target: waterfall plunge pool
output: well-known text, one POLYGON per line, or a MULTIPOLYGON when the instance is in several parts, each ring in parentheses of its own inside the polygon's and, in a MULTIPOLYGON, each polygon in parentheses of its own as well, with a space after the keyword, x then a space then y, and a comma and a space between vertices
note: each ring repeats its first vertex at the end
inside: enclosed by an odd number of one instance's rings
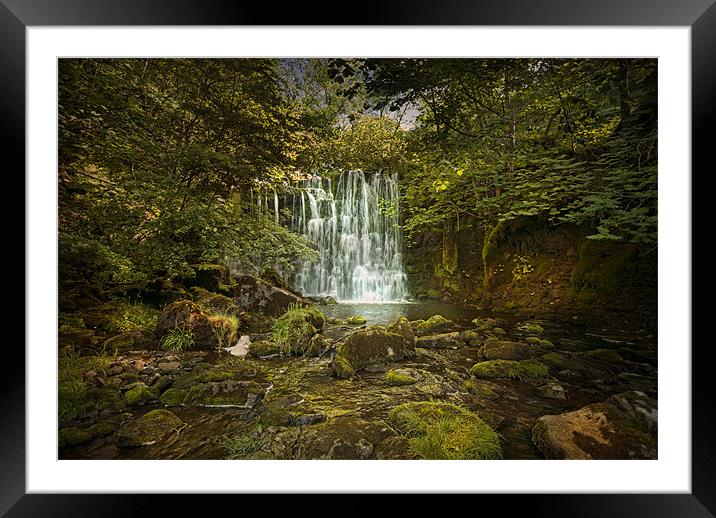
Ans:
POLYGON ((426 319, 438 313, 447 319, 459 322, 467 322, 485 313, 476 308, 463 305, 432 301, 408 302, 404 301, 392 302, 380 302, 341 301, 336 305, 321 305, 320 308, 327 317, 343 319, 359 315, 365 317, 369 325, 386 325, 390 324, 403 315, 410 320, 426 319))

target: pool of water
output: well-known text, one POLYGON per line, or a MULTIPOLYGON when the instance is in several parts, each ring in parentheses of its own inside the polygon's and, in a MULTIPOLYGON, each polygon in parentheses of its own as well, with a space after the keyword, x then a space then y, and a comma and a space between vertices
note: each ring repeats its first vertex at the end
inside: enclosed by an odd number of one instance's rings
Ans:
POLYGON ((426 319, 434 315, 439 314, 448 319, 458 322, 467 322, 485 313, 474 307, 440 302, 401 302, 379 303, 367 303, 346 301, 339 304, 320 306, 326 316, 341 319, 359 315, 367 319, 368 324, 375 325, 386 325, 391 323, 401 316, 406 316, 409 320, 426 319))

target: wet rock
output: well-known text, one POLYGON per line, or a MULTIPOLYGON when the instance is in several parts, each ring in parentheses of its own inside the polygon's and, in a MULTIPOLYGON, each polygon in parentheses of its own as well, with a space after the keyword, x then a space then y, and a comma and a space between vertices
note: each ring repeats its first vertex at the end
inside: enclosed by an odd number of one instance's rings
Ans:
POLYGON ((170 388, 164 392, 160 398, 160 402, 164 405, 169 407, 182 405, 188 393, 185 389, 170 388))
POLYGON ((255 406, 264 396, 266 389, 257 383, 249 381, 238 381, 229 379, 224 381, 199 384, 191 387, 184 402, 185 405, 191 405, 217 407, 230 407, 251 408, 255 406))
POLYGON ((483 399, 493 399, 497 397, 497 394, 489 387, 483 383, 477 381, 472 379, 469 379, 463 382, 463 389, 467 392, 483 399))
POLYGON ((491 318, 483 317, 479 317, 472 320, 472 323, 475 325, 476 331, 482 332, 491 330, 497 325, 495 319, 491 318))
POLYGON ((178 328, 191 333, 193 335, 194 347, 199 348, 215 348, 218 344, 217 338, 207 314, 203 312, 199 306, 190 300, 181 300, 165 306, 160 315, 157 323, 155 331, 157 338, 161 339, 173 329, 178 328))
POLYGON ((418 336, 423 336, 433 334, 438 334, 445 333, 451 330, 454 324, 440 315, 434 315, 425 321, 417 321, 415 328, 415 334, 418 336))
POLYGON ((460 339, 464 341, 469 343, 473 341, 477 341, 479 337, 478 333, 472 330, 467 330, 460 332, 460 339))
POLYGON ((263 280, 249 275, 240 275, 235 277, 235 284, 233 288, 233 297, 234 303, 243 310, 249 312, 260 312, 270 315, 279 315, 285 312, 290 304, 310 305, 311 302, 285 289, 271 285, 263 280))
POLYGON ((308 414, 293 416, 289 419, 289 426, 307 426, 316 424, 324 422, 326 419, 326 415, 318 413, 308 414))
POLYGON ((79 446, 90 442, 95 438, 93 434, 89 429, 85 429, 74 427, 69 427, 67 428, 63 428, 59 430, 58 439, 58 444, 59 448, 79 446))
POLYGON ((124 397, 125 402, 130 406, 139 406, 156 400, 157 398, 155 393, 142 383, 137 385, 125 392, 124 397))
POLYGON ((548 459, 655 459, 657 454, 657 439, 656 432, 657 410, 656 400, 647 396, 643 392, 631 391, 613 396, 603 402, 586 406, 576 411, 557 415, 546 415, 539 418, 532 432, 533 442, 548 459))
POLYGON ((481 348, 481 352, 484 357, 489 360, 503 359, 504 360, 520 360, 529 359, 531 356, 531 346, 524 343, 501 340, 493 341, 487 343, 481 348))
POLYGON ((106 371, 107 376, 116 376, 120 374, 124 371, 124 368, 120 365, 116 365, 111 367, 106 371))
POLYGON ((525 360, 521 361, 507 360, 490 360, 477 363, 472 367, 471 372, 476 378, 505 378, 522 380, 529 379, 542 379, 547 377, 548 373, 548 367, 536 360, 525 360))
POLYGON ((252 341, 248 346, 248 355, 255 357, 263 357, 268 356, 275 355, 280 353, 280 347, 276 343, 266 340, 260 340, 256 341, 252 341))
POLYGON ((464 347, 465 343, 461 340, 459 332, 447 333, 418 337, 415 343, 416 347, 428 349, 447 349, 464 347))
POLYGON ((332 346, 332 342, 327 339, 321 334, 315 334, 309 341, 304 354, 308 356, 318 357, 326 353, 332 346))
POLYGON ((402 335, 404 340, 404 349, 407 357, 414 355, 416 341, 414 333, 409 320, 405 317, 400 317, 398 320, 386 328, 388 332, 402 335))
POLYGON ((524 322, 516 326, 517 329, 526 334, 533 335, 541 335, 545 332, 542 326, 535 322, 524 322))
POLYGON ((552 382, 538 387, 538 389, 543 396, 549 398, 553 399, 566 400, 567 396, 565 389, 560 384, 552 382))
POLYGON ((361 316, 353 316, 346 319, 345 323, 349 325, 363 325, 367 323, 367 319, 365 317, 361 316))
POLYGON ((385 378, 389 385, 398 386, 408 385, 416 383, 420 380, 420 375, 416 369, 391 369, 386 373, 385 378))
POLYGON ((380 365, 403 360, 405 356, 404 343, 404 337, 400 334, 388 332, 384 327, 374 326, 352 333, 337 345, 336 354, 332 363, 333 372, 338 377, 352 377, 351 372, 362 370, 371 365, 380 365))
POLYGON ((178 362, 165 362, 163 363, 159 363, 158 367, 160 371, 161 372, 165 374, 176 370, 182 365, 178 362))
POLYGON ((157 376, 151 385, 151 388, 155 393, 160 394, 165 390, 172 385, 173 381, 174 381, 172 377, 165 375, 161 376, 157 375, 157 376))
POLYGON ((136 420, 124 423, 120 427, 117 433, 118 445, 125 447, 133 447, 150 445, 155 443, 171 433, 175 432, 183 426, 183 422, 178 417, 168 410, 159 409, 151 411, 136 420))
POLYGON ((496 327, 492 329, 492 331, 493 333, 499 335, 505 335, 506 333, 506 332, 503 328, 499 327, 496 327))

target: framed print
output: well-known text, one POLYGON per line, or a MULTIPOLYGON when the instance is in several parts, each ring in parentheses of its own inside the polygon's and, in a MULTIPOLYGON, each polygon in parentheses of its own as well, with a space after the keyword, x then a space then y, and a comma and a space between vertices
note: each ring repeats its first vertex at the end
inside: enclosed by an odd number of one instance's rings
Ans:
POLYGON ((4 143, 26 170, 26 349, 3 378, 2 511, 11 516, 137 512, 136 499, 108 493, 521 493, 531 509, 571 516, 710 516, 715 509, 713 456, 706 354, 691 339, 691 171, 706 159, 705 129, 713 117, 713 57, 716 11, 709 0, 680 7, 635 1, 622 5, 508 3, 471 5, 383 4, 378 19, 369 5, 349 25, 317 15, 301 27, 292 11, 248 13, 221 2, 209 9, 192 1, 155 5, 74 2, 62 9, 44 2, 1 0, 4 143))

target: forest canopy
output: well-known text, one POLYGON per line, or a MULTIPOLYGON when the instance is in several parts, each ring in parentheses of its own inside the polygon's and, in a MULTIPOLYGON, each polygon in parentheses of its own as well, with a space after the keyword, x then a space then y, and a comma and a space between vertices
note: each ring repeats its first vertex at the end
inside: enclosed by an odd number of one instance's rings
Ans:
POLYGON ((656 247, 657 199, 657 60, 633 59, 61 59, 59 67, 59 245, 61 290, 67 294, 90 283, 100 294, 166 277, 191 274, 196 265, 229 260, 250 269, 271 265, 289 272, 296 260, 316 258, 310 244, 256 204, 263 196, 286 192, 300 179, 315 173, 327 175, 350 169, 395 171, 399 174, 404 231, 408 235, 472 217, 483 225, 486 245, 505 223, 520 218, 539 218, 553 226, 572 222, 590 227, 589 239, 630 242, 651 251, 656 247))

